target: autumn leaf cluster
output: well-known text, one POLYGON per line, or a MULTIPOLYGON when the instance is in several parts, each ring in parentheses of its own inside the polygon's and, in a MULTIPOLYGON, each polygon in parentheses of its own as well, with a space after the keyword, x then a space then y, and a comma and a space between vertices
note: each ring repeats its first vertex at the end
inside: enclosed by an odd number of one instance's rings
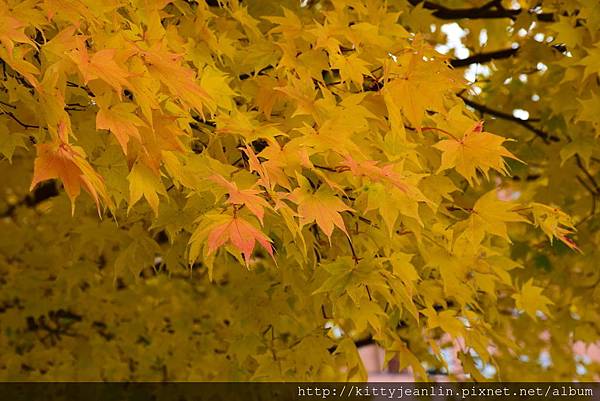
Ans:
POLYGON ((367 378, 356 343, 376 343, 386 350, 385 364, 393 359, 425 381, 431 373, 448 372, 444 351, 455 349, 469 379, 567 379, 592 377, 597 367, 572 355, 574 341, 590 344, 598 340, 598 293, 593 269, 596 196, 600 194, 595 178, 598 85, 599 14, 590 1, 558 9, 554 2, 494 1, 480 7, 469 1, 454 1, 455 8, 419 1, 340 0, 279 2, 112 0, 24 1, 0 0, 0 175, 4 188, 0 206, 0 350, 0 377, 7 379, 112 380, 354 380, 367 378), (442 26, 456 19, 468 34, 463 40, 474 55, 460 59, 447 54, 442 26), (538 361, 544 353, 552 356, 551 369, 538 361))

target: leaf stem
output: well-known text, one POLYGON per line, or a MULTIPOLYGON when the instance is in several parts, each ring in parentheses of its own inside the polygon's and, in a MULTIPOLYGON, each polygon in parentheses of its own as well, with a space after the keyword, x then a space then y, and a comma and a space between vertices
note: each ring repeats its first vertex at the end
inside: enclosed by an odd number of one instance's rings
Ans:
POLYGON ((441 132, 449 136, 455 140, 458 141, 460 141, 456 136, 449 132, 445 130, 435 127, 424 127, 423 126, 422 131, 433 131, 433 130, 441 132))

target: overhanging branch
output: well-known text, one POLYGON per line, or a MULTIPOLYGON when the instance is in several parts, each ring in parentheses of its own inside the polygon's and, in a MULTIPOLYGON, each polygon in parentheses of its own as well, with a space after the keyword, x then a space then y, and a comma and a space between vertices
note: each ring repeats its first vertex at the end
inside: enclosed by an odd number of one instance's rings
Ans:
POLYGON ((38 185, 33 192, 29 193, 25 197, 14 204, 10 205, 6 210, 0 212, 0 218, 10 217, 14 214, 19 206, 34 207, 40 203, 48 199, 59 195, 59 192, 55 182, 53 181, 49 181, 38 185))
POLYGON ((540 138, 546 143, 555 142, 559 142, 560 138, 550 134, 532 125, 530 120, 526 120, 520 119, 508 113, 490 108, 486 105, 480 104, 464 97, 462 95, 458 95, 464 102, 468 106, 484 114, 487 114, 502 119, 513 122, 525 128, 540 138))
POLYGON ((553 13, 536 13, 530 10, 518 9, 506 9, 502 7, 499 1, 492 1, 483 6, 479 7, 456 9, 446 7, 430 1, 416 0, 409 0, 409 3, 414 6, 421 5, 426 9, 433 11, 432 15, 440 19, 448 20, 467 19, 493 19, 508 18, 514 20, 524 11, 536 17, 538 21, 547 22, 555 22, 555 17, 553 13))
POLYGON ((491 60, 506 59, 514 56, 518 53, 519 49, 518 47, 513 49, 513 48, 494 51, 482 53, 475 54, 471 56, 464 59, 452 59, 450 62, 451 65, 456 68, 465 67, 473 64, 490 62, 491 60))

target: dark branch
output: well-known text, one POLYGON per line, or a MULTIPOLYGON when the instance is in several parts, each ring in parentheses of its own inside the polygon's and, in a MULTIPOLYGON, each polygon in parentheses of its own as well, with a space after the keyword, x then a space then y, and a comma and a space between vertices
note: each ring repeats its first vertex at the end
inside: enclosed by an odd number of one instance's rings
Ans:
POLYGON ((354 342, 356 347, 358 348, 369 345, 376 344, 375 340, 370 336, 368 337, 354 342))
POLYGON ((468 65, 479 63, 485 63, 493 60, 504 59, 512 57, 516 55, 520 48, 510 49, 506 49, 495 51, 475 54, 471 56, 464 59, 452 59, 450 62, 451 65, 456 68, 470 66, 468 65))
POLYGON ((16 106, 6 102, 0 101, 0 104, 13 109, 16 109, 16 106))
POLYGON ((459 9, 449 8, 430 1, 416 0, 408 0, 412 6, 422 5, 424 9, 433 11, 432 15, 440 19, 448 20, 467 19, 491 19, 508 18, 514 20, 524 11, 536 17, 538 21, 547 22, 555 22, 555 16, 551 13, 542 13, 538 14, 530 10, 516 9, 506 9, 502 7, 499 1, 492 1, 480 7, 466 8, 459 9))
POLYGON ((9 217, 13 215, 18 207, 21 206, 33 207, 42 202, 53 197, 57 196, 59 194, 58 189, 54 181, 50 181, 41 184, 37 186, 35 190, 16 203, 11 205, 4 211, 0 213, 0 218, 9 217))
MULTIPOLYGON (((480 63, 480 64, 496 60, 502 59, 506 59, 517 55, 521 48, 518 47, 513 49, 514 48, 505 49, 494 51, 475 54, 471 56, 464 59, 451 59, 450 62, 451 65, 456 68, 465 67, 473 64, 480 63)), ((566 45, 556 44, 551 47, 563 55, 567 50, 566 45)), ((535 69, 534 72, 540 71, 535 69)))
MULTIPOLYGON (((373 336, 369 336, 365 338, 360 340, 355 340, 354 343, 356 347, 357 348, 358 348, 369 345, 377 344, 375 340, 371 337, 373 336)), ((334 353, 337 349, 337 345, 335 345, 331 347, 327 350, 331 353, 334 353)))
POLYGON ((76 83, 68 81, 66 82, 67 86, 77 88, 79 88, 83 90, 87 93, 87 95, 91 97, 95 97, 94 93, 85 85, 80 85, 76 83))
POLYGON ((593 186, 593 189, 596 195, 600 194, 600 187, 596 181, 594 177, 587 169, 583 164, 580 156, 576 154, 575 156, 577 165, 579 169, 583 172, 593 186))
POLYGON ((39 126, 35 125, 27 124, 23 122, 18 118, 11 112, 7 111, 2 111, 1 113, 0 111, 0 115, 6 115, 12 119, 19 124, 22 128, 29 129, 36 129, 40 128, 39 126))
POLYGON ((599 195, 597 191, 590 188, 586 182, 577 174, 576 178, 585 189, 590 193, 591 197, 591 209, 589 213, 578 222, 574 224, 576 228, 590 219, 593 218, 596 213, 597 203, 597 199, 599 195))
POLYGON ((530 120, 525 120, 515 117, 511 114, 501 111, 492 109, 484 105, 475 102, 460 95, 458 96, 464 101, 466 105, 484 114, 486 114, 509 121, 513 122, 525 128, 539 137, 546 143, 555 142, 560 142, 559 138, 548 133, 532 125, 530 120))

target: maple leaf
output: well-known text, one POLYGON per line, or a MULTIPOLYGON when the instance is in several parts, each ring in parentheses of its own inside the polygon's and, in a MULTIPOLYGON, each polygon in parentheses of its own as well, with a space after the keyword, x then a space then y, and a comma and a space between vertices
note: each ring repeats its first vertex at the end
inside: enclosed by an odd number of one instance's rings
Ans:
POLYGON ((472 240, 477 243, 482 240, 485 232, 501 237, 510 242, 510 239, 507 233, 507 223, 512 222, 527 222, 529 221, 513 209, 517 208, 510 202, 503 201, 498 198, 497 189, 491 190, 478 199, 474 206, 468 223, 472 234, 472 240))
POLYGON ((134 104, 128 103, 120 103, 107 108, 101 107, 96 116, 96 128, 110 130, 114 135, 121 146, 125 154, 127 154, 127 145, 130 138, 134 138, 141 142, 142 138, 137 127, 145 125, 143 121, 133 113, 137 108, 134 104))
POLYGON ((461 321, 456 316, 456 311, 452 310, 445 310, 439 313, 431 307, 420 311, 428 318, 427 326, 431 329, 438 327, 440 327, 446 332, 455 338, 464 336, 465 327, 461 321))
POLYGON ((155 214, 158 215, 159 194, 165 196, 167 195, 159 175, 147 166, 140 162, 136 162, 130 172, 127 178, 129 182, 130 197, 129 198, 129 209, 143 197, 147 200, 155 214))
POLYGON ((531 318, 536 319, 536 315, 538 311, 543 312, 546 316, 551 316, 548 306, 554 303, 551 300, 542 294, 543 288, 534 286, 533 283, 533 279, 529 279, 521 288, 520 292, 512 296, 516 302, 516 307, 525 311, 531 318))
POLYGON ((508 139, 483 131, 483 122, 478 122, 471 128, 466 131, 461 138, 454 137, 450 139, 443 140, 435 144, 434 147, 442 151, 442 160, 438 171, 443 171, 450 168, 454 168, 460 174, 471 184, 479 182, 477 175, 478 170, 488 177, 488 173, 491 168, 503 174, 508 174, 503 157, 506 157, 521 161, 502 145, 508 139))
POLYGON ((298 204, 298 214, 300 217, 300 225, 303 226, 314 221, 327 236, 331 242, 331 236, 335 226, 342 230, 348 237, 349 235, 346 229, 340 212, 345 211, 353 211, 344 202, 324 187, 320 187, 315 193, 311 193, 303 188, 297 188, 290 194, 289 199, 298 204))
POLYGON ((249 143, 259 138, 264 138, 271 142, 275 142, 275 137, 281 135, 285 134, 276 128, 276 124, 270 124, 260 125, 255 119, 257 112, 247 113, 236 111, 230 116, 221 116, 216 119, 218 133, 230 133, 239 135, 243 137, 245 141, 249 143))
POLYGON ((200 85, 214 101, 216 105, 226 110, 230 110, 234 109, 235 101, 234 103, 233 98, 237 93, 231 89, 228 83, 228 75, 213 67, 206 66, 201 73, 200 85))
POLYGON ((12 53, 8 53, 8 49, 0 47, 0 59, 7 64, 13 69, 25 77, 27 80, 33 87, 38 88, 38 79, 34 76, 40 74, 39 70, 36 66, 25 60, 26 55, 32 51, 32 48, 18 46, 13 49, 12 53))
POLYGON ((37 151, 37 156, 35 160, 33 178, 31 183, 30 190, 34 188, 37 184, 43 181, 55 178, 60 179, 63 183, 66 192, 72 203, 72 213, 74 213, 74 201, 79 196, 82 185, 95 201, 100 214, 99 197, 110 204, 110 199, 107 194, 102 177, 97 173, 93 169, 86 159, 82 148, 69 145, 67 142, 57 141, 53 143, 36 145, 37 151))
POLYGON ((449 69, 437 54, 437 58, 431 57, 431 51, 419 35, 415 40, 415 45, 419 49, 412 52, 407 52, 395 57, 394 63, 388 62, 384 78, 390 78, 389 82, 385 83, 382 92, 390 116, 397 120, 397 110, 401 109, 403 114, 413 127, 420 131, 426 110, 439 111, 444 111, 443 100, 446 93, 463 85, 463 79, 456 72, 449 69))
POLYGON ((577 245, 569 236, 573 234, 576 230, 570 217, 564 212, 557 208, 535 202, 531 204, 535 226, 539 226, 548 237, 551 243, 555 237, 557 238, 567 246, 572 249, 581 252, 577 245))
POLYGON ((248 157, 250 170, 258 173, 260 177, 259 182, 266 188, 272 189, 277 185, 290 190, 293 188, 288 177, 300 172, 304 168, 313 169, 314 167, 310 161, 308 149, 301 142, 292 140, 282 147, 277 142, 273 142, 259 153, 257 156, 249 146, 242 150, 248 157), (266 160, 262 162, 258 160, 258 156, 266 160))
POLYGON ((0 124, 0 154, 4 155, 12 164, 12 158, 16 148, 27 148, 23 139, 27 137, 25 134, 17 132, 10 132, 7 126, 3 124, 0 124))
POLYGON ((339 55, 332 55, 332 67, 339 69, 339 71, 342 81, 347 83, 354 82, 361 90, 365 75, 370 77, 371 73, 367 67, 369 64, 360 58, 354 53, 347 57, 339 55))
POLYGON ((181 55, 171 53, 163 49, 163 45, 159 43, 146 51, 141 51, 140 54, 146 63, 149 72, 168 88, 171 93, 181 99, 184 103, 193 108, 203 116, 205 105, 211 112, 215 110, 215 105, 209 94, 198 84, 194 71, 181 65, 180 66, 181 55))
POLYGON ((593 47, 588 49, 588 55, 580 60, 578 64, 585 66, 583 77, 585 80, 589 75, 596 74, 600 73, 599 65, 600 61, 600 46, 597 45, 593 47))
POLYGON ((264 208, 270 208, 270 207, 266 200, 258 195, 264 192, 259 190, 249 189, 238 189, 237 184, 234 182, 227 181, 223 176, 216 174, 208 178, 215 182, 227 190, 229 198, 228 198, 227 202, 231 204, 245 206, 257 217, 262 225, 264 214, 264 208))
POLYGON ((6 47, 9 60, 12 59, 12 55, 15 42, 20 43, 26 43, 35 48, 37 47, 34 42, 30 39, 24 31, 28 24, 25 23, 8 14, 9 10, 7 5, 3 4, 0 8, 0 43, 6 47))
POLYGON ((382 167, 377 166, 377 162, 372 160, 360 161, 355 161, 349 154, 337 169, 340 171, 349 170, 356 176, 361 176, 366 177, 375 182, 382 182, 391 184, 402 191, 407 192, 409 191, 409 187, 398 173, 393 170, 394 166, 392 163, 382 167))
POLYGON ((271 29, 268 33, 281 33, 287 37, 293 37, 302 34, 302 23, 299 17, 295 13, 288 9, 284 7, 282 7, 284 15, 283 17, 277 16, 267 16, 262 18, 278 25, 271 29))
POLYGON ((238 216, 225 216, 221 222, 211 228, 207 241, 209 254, 214 252, 226 243, 230 243, 241 252, 247 265, 249 264, 252 253, 257 242, 266 250, 271 257, 273 257, 272 240, 246 220, 238 216))
POLYGON ((103 49, 96 52, 90 57, 85 44, 80 44, 79 49, 71 51, 71 57, 79 68, 86 84, 90 81, 96 79, 100 79, 110 85, 120 97, 123 91, 123 87, 130 86, 127 78, 131 75, 127 70, 122 67, 122 60, 116 61, 117 49, 103 49))

